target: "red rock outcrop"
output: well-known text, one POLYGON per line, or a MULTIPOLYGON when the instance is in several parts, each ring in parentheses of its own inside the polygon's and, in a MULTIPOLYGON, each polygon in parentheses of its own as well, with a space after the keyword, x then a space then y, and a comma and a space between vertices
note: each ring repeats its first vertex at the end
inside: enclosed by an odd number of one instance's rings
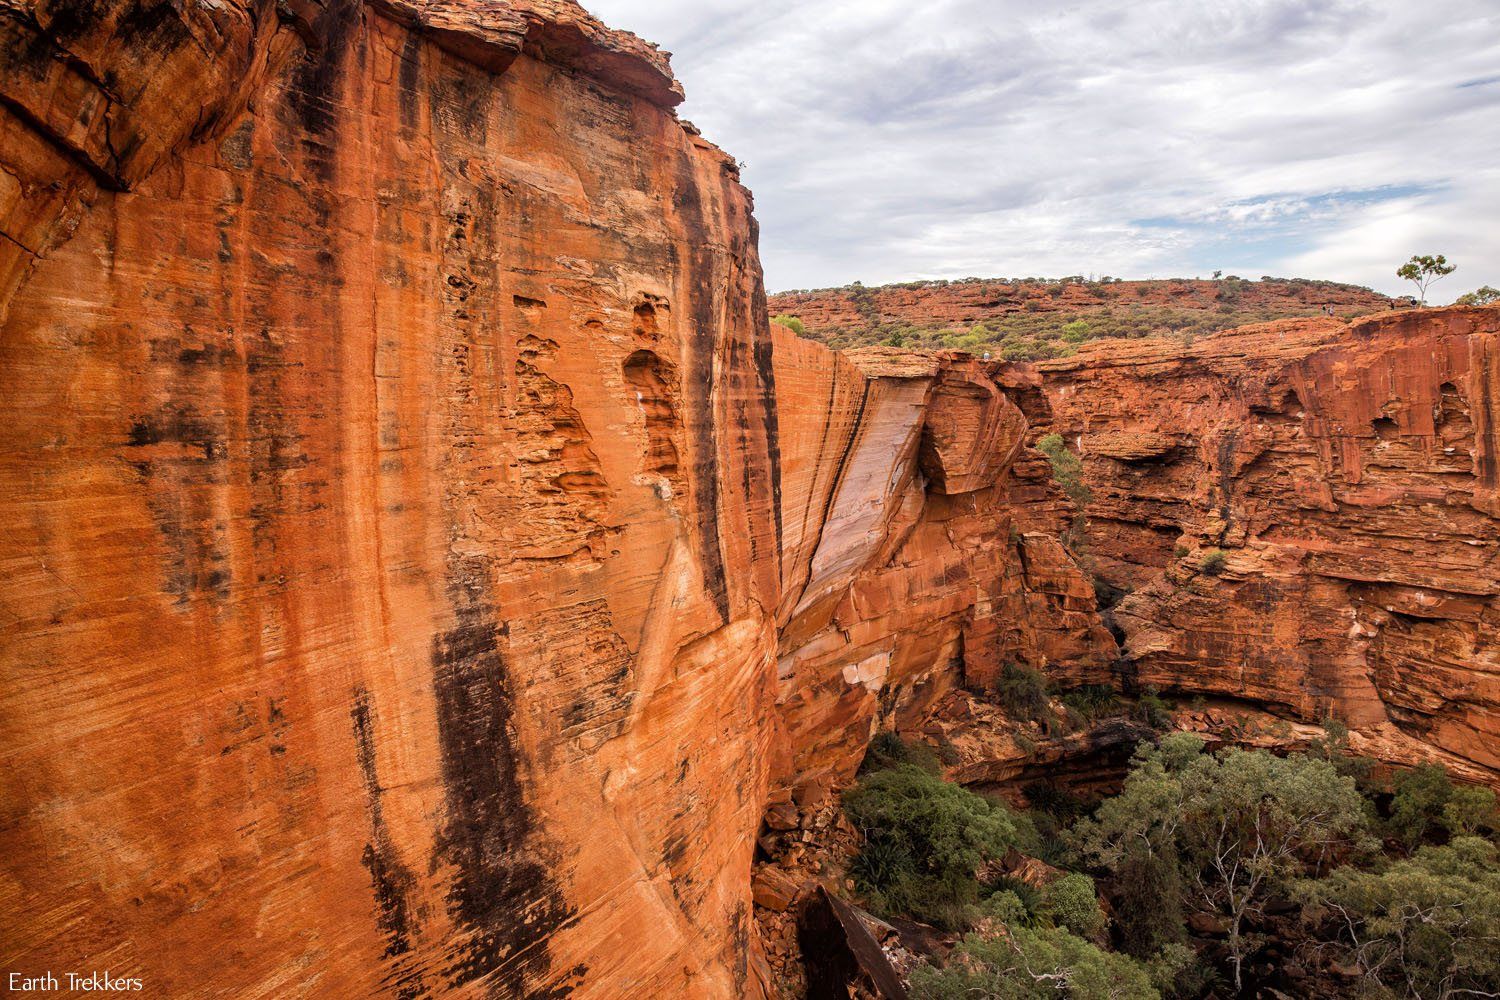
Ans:
POLYGON ((1497 530, 1496 389, 1500 373, 1500 309, 1449 309, 1396 313, 1349 324, 1333 320, 1290 321, 1208 338, 1186 348, 1173 341, 1107 342, 1086 346, 1076 357, 1012 368, 1002 379, 1027 406, 1036 434, 1055 430, 1082 458, 1089 488, 1087 551, 1102 581, 1128 593, 1112 614, 1138 682, 1181 692, 1235 697, 1314 720, 1331 711, 1362 729, 1367 748, 1397 763, 1436 756, 1471 776, 1495 780, 1500 764, 1500 536, 1497 530))
POLYGON ((851 775, 877 716, 916 720, 940 694, 1042 634, 1063 657, 1075 652, 1042 610, 1087 603, 1044 538, 1009 532, 1007 472, 1027 431, 1021 414, 972 358, 877 351, 844 358, 767 324, 750 200, 731 161, 671 114, 680 94, 662 55, 563 2, 146 5, 60 0, 4 8, 0 56, 0 416, 0 739, 0 930, 7 972, 106 968, 164 996, 749 997, 765 988, 752 919, 751 851, 767 804, 792 816, 851 775))
POLYGON ((749 872, 771 761, 778 578, 770 350, 750 204, 732 163, 670 115, 678 94, 662 57, 632 37, 610 33, 570 3, 272 5, 139 5, 123 2, 6 8, 3 45, 6 320, 0 338, 0 629, 3 633, 0 927, 7 971, 110 968, 161 996, 752 996, 749 872))

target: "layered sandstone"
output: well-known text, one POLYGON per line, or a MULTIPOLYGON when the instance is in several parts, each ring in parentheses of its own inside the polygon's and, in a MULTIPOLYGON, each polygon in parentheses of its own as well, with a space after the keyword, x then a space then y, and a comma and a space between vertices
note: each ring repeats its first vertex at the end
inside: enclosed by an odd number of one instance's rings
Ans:
POLYGON ((0 628, 3 632, 0 927, 6 971, 110 968, 161 996, 751 996, 750 849, 770 778, 779 579, 772 368, 750 203, 731 160, 675 121, 676 87, 661 55, 563 3, 140 6, 122 2, 6 8, 0 131, 7 287, 0 351, 0 628))
POLYGON ((1014 367, 1002 378, 1028 406, 1034 433, 1058 432, 1082 458, 1092 498, 1087 510, 1086 556, 1103 582, 1127 594, 1111 614, 1135 680, 1179 692, 1233 697, 1312 721, 1331 711, 1362 730, 1372 752, 1399 763, 1436 756, 1469 775, 1494 780, 1500 765, 1500 533, 1497 529, 1496 387, 1500 374, 1500 309, 1448 309, 1397 313, 1348 324, 1333 320, 1289 321, 1212 337, 1186 348, 1174 341, 1106 342, 1087 346, 1073 358, 1014 367))
POLYGON ((165 996, 756 997, 765 983, 751 916, 753 842, 768 804, 795 819, 852 774, 877 719, 918 720, 938 696, 1044 637, 1059 656, 1095 657, 1068 620, 1090 601, 1070 560, 1041 536, 1010 531, 1006 499, 1026 420, 974 359, 884 351, 843 357, 767 324, 750 200, 731 161, 671 114, 680 94, 661 54, 565 2, 221 4, 178 9, 58 1, 5 8, 0 139, 4 287, 0 291, 0 630, 6 679, 0 687, 0 930, 6 971, 107 968, 165 996))

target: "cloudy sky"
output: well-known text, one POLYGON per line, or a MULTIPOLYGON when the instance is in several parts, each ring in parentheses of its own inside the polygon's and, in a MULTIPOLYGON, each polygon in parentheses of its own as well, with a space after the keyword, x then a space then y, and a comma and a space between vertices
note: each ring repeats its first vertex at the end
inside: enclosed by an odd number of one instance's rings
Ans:
POLYGON ((689 98, 681 113, 746 164, 745 179, 756 193, 768 287, 774 290, 937 277, 1102 274, 1136 278, 1228 273, 1329 278, 1400 292, 1394 268, 1414 252, 1445 252, 1461 269, 1434 288, 1434 302, 1500 279, 1500 0, 1132 0, 582 0, 592 13, 670 49, 689 98))

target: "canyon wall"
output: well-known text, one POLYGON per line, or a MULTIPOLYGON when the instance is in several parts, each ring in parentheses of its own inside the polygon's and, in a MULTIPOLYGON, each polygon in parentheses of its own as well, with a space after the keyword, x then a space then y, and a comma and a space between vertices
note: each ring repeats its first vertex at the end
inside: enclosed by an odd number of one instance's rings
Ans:
MULTIPOLYGON (((1172 340, 1099 342, 1068 358, 1009 368, 1000 376, 1033 420, 1033 435, 1056 431, 1081 458, 1090 492, 1083 557, 1102 582, 1125 595, 1109 615, 1121 639, 1125 668, 1136 683, 1181 693, 1228 697, 1312 721, 1332 712, 1359 729, 1359 747, 1398 764, 1435 757, 1475 779, 1494 782, 1500 774, 1500 538, 1497 528, 1496 390, 1500 372, 1500 309, 1405 311, 1347 324, 1333 319, 1277 322, 1183 345, 1172 340)), ((1055 505, 1037 501, 1038 516, 1055 516, 1055 505)))
POLYGON ((766 976, 750 914, 751 852, 768 804, 784 820, 850 777, 878 718, 914 722, 964 675, 993 673, 1003 649, 1045 641, 1061 655, 1095 658, 1098 630, 1073 633, 1092 597, 1044 539, 1010 532, 1006 478, 1027 426, 975 360, 877 351, 845 358, 768 324, 750 202, 733 162, 673 115, 681 94, 661 53, 561 2, 160 5, 59 0, 0 10, 0 277, 0 649, 0 927, 4 972, 105 968, 162 996, 759 996, 766 976))
POLYGON ((3 632, 0 926, 6 972, 109 968, 160 996, 752 996, 748 871, 770 775, 779 582, 771 350, 749 201, 732 162, 672 116, 678 93, 663 56, 632 37, 608 32, 570 3, 171 6, 122 2, 7 8, 3 48, 6 319, 0 341, 0 628, 3 632))

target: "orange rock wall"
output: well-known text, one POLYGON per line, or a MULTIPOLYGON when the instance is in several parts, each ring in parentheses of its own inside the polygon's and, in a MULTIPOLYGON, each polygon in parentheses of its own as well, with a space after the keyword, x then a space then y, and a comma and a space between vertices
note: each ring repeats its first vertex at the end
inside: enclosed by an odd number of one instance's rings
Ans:
POLYGON ((878 351, 846 358, 768 325, 750 200, 731 161, 671 114, 680 94, 662 55, 560 0, 475 4, 203 5, 153 21, 127 0, 83 6, 64 0, 5 12, 0 138, 0 478, 0 972, 106 968, 166 997, 757 997, 766 978, 750 916, 752 846, 767 805, 810 804, 852 774, 877 718, 916 725, 935 698, 1053 626, 1026 621, 1045 541, 1009 531, 1007 478, 1027 427, 1019 411, 973 360, 878 351))
MULTIPOLYGON (((164 127, 157 169, 115 184, 82 167, 87 199, 72 237, 22 261, 0 342, 0 613, 5 679, 0 694, 0 909, 5 971, 111 968, 160 996, 750 996, 749 857, 770 774, 778 572, 769 344, 749 200, 729 159, 686 131, 654 97, 589 72, 590 64, 638 57, 624 35, 581 40, 551 15, 500 3, 464 46, 372 7, 350 6, 324 21, 317 53, 283 30, 274 44, 294 50, 218 135, 191 143, 164 127)), ((167 116, 160 103, 213 98, 217 80, 164 61, 132 113, 167 116)), ((14 117, 6 122, 4 163, 42 147, 63 173, 77 166, 75 146, 14 117)), ((103 30, 90 73, 121 80, 147 43, 103 30)), ((39 96, 65 118, 66 86, 39 96)), ((8 40, 6 85, 22 83, 8 40)), ((204 63, 239 81, 244 67, 204 63)), ((238 13, 274 25, 271 10, 238 13)))
POLYGON ((1032 399, 1033 434, 1055 430, 1083 457, 1091 499, 1087 549, 1104 581, 1130 593, 1113 612, 1138 681, 1177 691, 1241 697, 1315 720, 1330 710, 1364 729, 1370 751, 1398 763, 1435 755, 1462 771, 1493 780, 1500 763, 1500 533, 1497 529, 1496 412, 1500 309, 1449 309, 1392 314, 1347 325, 1334 320, 1288 321, 1203 339, 1189 349, 1170 341, 1092 344, 1073 358, 1013 368, 1002 379, 1018 399, 1032 399), (1205 572, 1204 559, 1216 548, 1225 554, 1222 573, 1205 572))

